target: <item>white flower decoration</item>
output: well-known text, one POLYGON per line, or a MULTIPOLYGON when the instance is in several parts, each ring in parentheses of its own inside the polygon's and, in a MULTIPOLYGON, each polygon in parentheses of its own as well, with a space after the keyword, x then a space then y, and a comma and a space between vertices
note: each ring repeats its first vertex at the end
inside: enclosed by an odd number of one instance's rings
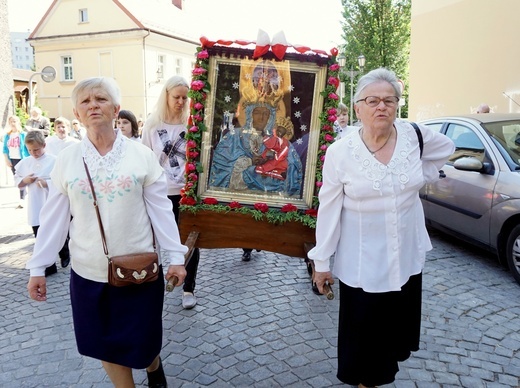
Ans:
POLYGON ((295 97, 293 100, 294 105, 295 104, 299 104, 300 100, 300 99, 299 97, 295 97))
POLYGON ((294 114, 294 115, 296 118, 300 118, 301 116, 301 112, 300 111, 296 111, 294 114))

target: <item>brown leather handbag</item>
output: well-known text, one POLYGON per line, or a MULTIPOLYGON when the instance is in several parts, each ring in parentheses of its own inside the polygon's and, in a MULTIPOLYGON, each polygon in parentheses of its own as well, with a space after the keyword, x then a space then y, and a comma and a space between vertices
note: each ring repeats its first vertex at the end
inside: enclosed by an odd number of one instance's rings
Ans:
MULTIPOLYGON (((156 281, 159 274, 159 267, 158 256, 156 252, 139 253, 110 257, 108 251, 105 234, 97 202, 97 199, 91 177, 88 168, 84 159, 83 160, 84 165, 90 185, 99 226, 103 245, 104 252, 108 260, 108 283, 113 286, 119 287, 156 281)), ((152 227, 153 248, 156 249, 155 242, 155 238, 152 227)))

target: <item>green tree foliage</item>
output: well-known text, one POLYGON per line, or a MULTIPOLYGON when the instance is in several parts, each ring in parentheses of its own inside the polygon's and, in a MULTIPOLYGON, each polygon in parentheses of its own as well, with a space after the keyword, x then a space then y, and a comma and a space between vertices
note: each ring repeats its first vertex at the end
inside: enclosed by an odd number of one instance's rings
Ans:
MULTIPOLYGON (((341 50, 346 57, 345 69, 358 68, 357 57, 362 54, 366 57, 364 72, 380 67, 385 67, 395 72, 398 77, 407 85, 410 44, 411 4, 411 0, 342 0, 344 22, 342 23, 344 44, 341 50)), ((401 117, 407 117, 407 104, 402 108, 401 117)), ((346 76, 341 80, 350 86, 350 79, 346 76)), ((350 95, 347 95, 345 103, 349 104, 350 95)), ((406 87, 403 96, 407 101, 407 92, 406 87)))
POLYGON ((17 99, 15 99, 15 115, 20 119, 20 123, 23 129, 24 128, 25 128, 26 121, 28 120, 29 116, 25 110, 21 107, 19 105, 17 99))

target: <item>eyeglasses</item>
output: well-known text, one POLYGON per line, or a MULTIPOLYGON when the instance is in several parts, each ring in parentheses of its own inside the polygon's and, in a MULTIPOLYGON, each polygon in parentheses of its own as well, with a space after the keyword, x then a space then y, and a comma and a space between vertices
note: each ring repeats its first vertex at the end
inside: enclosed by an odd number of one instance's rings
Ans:
POLYGON ((369 107, 378 107, 382 100, 385 105, 386 106, 391 108, 396 107, 399 101, 399 97, 395 96, 389 96, 384 98, 380 98, 375 96, 369 96, 362 99, 360 99, 355 102, 358 103, 362 101, 366 103, 369 107))

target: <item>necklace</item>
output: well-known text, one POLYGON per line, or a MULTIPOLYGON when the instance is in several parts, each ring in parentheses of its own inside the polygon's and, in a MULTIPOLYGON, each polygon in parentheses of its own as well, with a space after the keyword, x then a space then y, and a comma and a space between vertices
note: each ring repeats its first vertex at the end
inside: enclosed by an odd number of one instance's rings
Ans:
POLYGON ((369 152, 373 155, 385 147, 387 144, 392 135, 393 131, 391 131, 389 135, 383 145, 376 150, 372 151, 368 146, 364 140, 364 128, 361 128, 361 136, 360 136, 363 143, 369 152))

